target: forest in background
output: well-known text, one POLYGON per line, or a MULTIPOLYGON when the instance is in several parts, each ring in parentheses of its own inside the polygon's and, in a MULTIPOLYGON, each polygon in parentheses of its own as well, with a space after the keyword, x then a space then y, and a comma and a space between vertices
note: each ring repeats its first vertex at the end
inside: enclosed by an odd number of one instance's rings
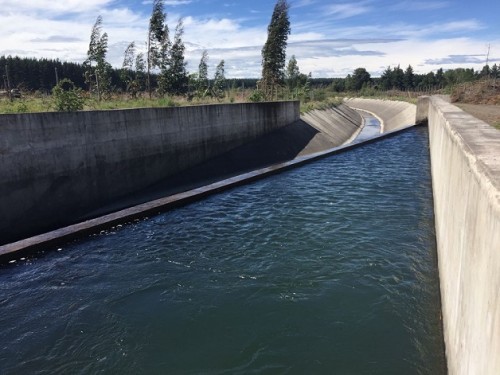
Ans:
MULTIPOLYGON (((441 90, 448 92, 456 85, 475 81, 486 78, 498 79, 500 76, 498 64, 491 66, 485 65, 481 71, 470 68, 459 68, 447 70, 439 69, 435 72, 431 72, 424 74, 415 74, 410 65, 404 70, 398 66, 393 68, 389 67, 384 71, 381 77, 373 77, 363 68, 357 68, 345 78, 318 78, 307 76, 310 89, 327 88, 336 93, 359 92, 373 90, 385 91, 390 90, 430 92, 441 90)), ((58 80, 69 79, 79 88, 83 90, 88 90, 88 86, 85 81, 85 68, 83 64, 68 62, 62 62, 58 60, 29 58, 24 57, 0 56, 0 67, 3 78, 0 83, 0 90, 7 90, 7 74, 9 75, 10 87, 18 89, 25 95, 36 92, 50 94, 58 80)), ((256 89, 258 78, 238 78, 236 79, 226 79, 225 85, 226 91, 232 88, 245 89, 256 89)), ((123 78, 122 69, 112 68, 111 73, 111 88, 113 93, 125 93, 127 89, 127 83, 123 78)), ((158 76, 152 73, 152 80, 156 82, 158 76)), ((144 86, 141 91, 146 91, 144 86)))

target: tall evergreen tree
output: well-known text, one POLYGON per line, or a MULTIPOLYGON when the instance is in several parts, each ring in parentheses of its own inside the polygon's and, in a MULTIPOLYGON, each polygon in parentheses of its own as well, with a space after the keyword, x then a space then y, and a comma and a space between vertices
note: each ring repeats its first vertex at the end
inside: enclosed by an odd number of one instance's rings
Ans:
POLYGON ((492 79, 496 79, 500 77, 499 73, 499 69, 497 64, 494 64, 491 70, 491 77, 492 79))
POLYGON ((403 78, 404 88, 407 90, 413 90, 415 86, 415 78, 412 66, 410 64, 405 71, 404 74, 404 80, 403 78))
POLYGON ((154 0, 152 13, 150 18, 147 45, 147 87, 150 98, 152 94, 151 73, 156 68, 162 69, 162 70, 167 68, 168 62, 169 34, 169 30, 165 20, 167 16, 164 12, 164 0, 154 0))
POLYGON ((273 93, 276 88, 284 83, 285 73, 284 71, 286 62, 286 50, 288 38, 291 31, 290 23, 288 14, 289 6, 287 0, 278 0, 275 6, 270 23, 268 27, 268 38, 262 50, 262 78, 260 84, 265 95, 268 99, 272 97, 273 93))
POLYGON ((102 17, 98 16, 91 32, 89 47, 87 54, 87 59, 84 63, 86 70, 86 81, 89 85, 90 91, 96 91, 99 100, 102 99, 103 94, 109 91, 111 83, 111 65, 106 60, 106 56, 108 48, 108 37, 107 33, 102 33, 102 17))
POLYGON ((394 67, 392 78, 392 83, 391 81, 392 86, 391 88, 395 90, 403 90, 404 88, 404 71, 400 68, 399 64, 395 69, 394 67))
POLYGON ((380 85, 382 90, 390 90, 392 87, 393 75, 393 71, 389 65, 386 70, 383 73, 380 78, 380 85))

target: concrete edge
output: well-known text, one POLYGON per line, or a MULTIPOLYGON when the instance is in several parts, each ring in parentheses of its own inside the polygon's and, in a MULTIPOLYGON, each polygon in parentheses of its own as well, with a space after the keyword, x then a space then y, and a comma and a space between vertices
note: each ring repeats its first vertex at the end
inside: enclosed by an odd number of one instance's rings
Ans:
MULTIPOLYGON (((362 111, 368 113, 377 119, 380 123, 381 134, 384 134, 384 130, 385 126, 383 119, 373 112, 363 109, 355 107, 349 106, 347 103, 346 105, 355 110, 359 112, 360 111, 362 111)), ((412 125, 409 127, 413 126, 415 125, 412 125)))
POLYGON ((435 105, 438 110, 438 114, 444 118, 447 130, 455 143, 459 145, 468 161, 469 168, 487 196, 494 210, 500 214, 500 186, 499 182, 495 177, 491 169, 484 161, 478 153, 472 148, 473 142, 457 128, 457 120, 450 117, 446 108, 452 108, 455 113, 459 112, 463 118, 473 119, 476 124, 484 126, 489 129, 490 125, 466 112, 451 103, 449 103, 439 97, 431 97, 428 105, 435 105))
POLYGON ((153 215, 157 215, 170 209, 186 205, 211 195, 251 182, 298 167, 323 158, 344 152, 397 135, 402 132, 412 129, 416 125, 410 125, 377 136, 363 142, 339 146, 327 150, 296 158, 290 161, 274 165, 261 169, 243 174, 202 187, 162 198, 125 209, 106 215, 35 236, 12 243, 0 246, 0 264, 14 261, 19 258, 32 254, 38 251, 47 250, 48 247, 55 247, 117 225, 126 223, 153 215))
MULTIPOLYGON (((361 123, 358 129, 353 133, 349 139, 342 144, 343 145, 347 145, 351 143, 357 138, 364 128, 366 124, 365 118, 362 115, 361 117, 361 123)), ((360 112, 359 111, 351 107, 353 109, 358 112, 360 112)))

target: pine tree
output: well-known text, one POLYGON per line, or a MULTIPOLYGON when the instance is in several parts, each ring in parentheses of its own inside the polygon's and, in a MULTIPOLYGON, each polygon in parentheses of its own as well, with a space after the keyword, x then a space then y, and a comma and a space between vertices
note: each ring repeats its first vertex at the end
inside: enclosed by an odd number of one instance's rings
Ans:
POLYGON ((288 37, 291 31, 290 23, 288 14, 289 6, 287 0, 278 0, 275 6, 270 23, 268 27, 268 38, 262 50, 262 78, 260 84, 261 88, 268 99, 272 97, 276 88, 284 83, 285 74, 284 72, 286 61, 286 50, 288 37))
POLYGON ((393 75, 393 71, 390 66, 388 66, 381 76, 380 81, 380 85, 382 90, 390 90, 392 87, 393 75))
MULTIPOLYGON (((169 34, 169 30, 165 20, 167 16, 164 12, 164 0, 154 0, 152 13, 149 24, 147 47, 147 87, 150 99, 152 95, 151 76, 152 69, 158 68, 163 70, 167 68, 168 64, 169 34)), ((161 86, 159 91, 162 91, 161 86)))
POLYGON ((404 88, 404 71, 400 68, 399 64, 393 71, 392 80, 391 85, 392 83, 392 89, 399 90, 403 90, 404 88))
POLYGON ((414 83, 415 77, 413 71, 413 69, 411 65, 409 65, 405 71, 404 74, 404 80, 403 78, 404 88, 407 90, 413 90, 415 86, 415 81, 414 83))
POLYGON ((492 79, 496 79, 500 77, 499 73, 499 69, 497 64, 494 64, 491 70, 491 77, 492 79))

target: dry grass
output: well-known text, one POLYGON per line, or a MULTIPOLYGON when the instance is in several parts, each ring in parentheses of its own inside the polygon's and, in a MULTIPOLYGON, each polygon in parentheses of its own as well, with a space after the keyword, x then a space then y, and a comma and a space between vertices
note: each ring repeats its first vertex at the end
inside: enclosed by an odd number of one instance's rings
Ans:
POLYGON ((493 79, 479 81, 461 84, 454 87, 450 96, 452 102, 476 104, 481 104, 500 105, 500 81, 493 79))

